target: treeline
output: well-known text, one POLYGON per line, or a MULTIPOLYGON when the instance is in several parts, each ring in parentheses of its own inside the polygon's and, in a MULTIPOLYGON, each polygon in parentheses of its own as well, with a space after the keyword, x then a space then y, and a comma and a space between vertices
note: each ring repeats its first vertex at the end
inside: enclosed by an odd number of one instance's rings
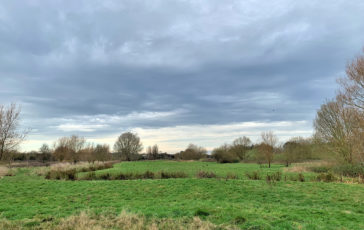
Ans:
POLYGON ((278 138, 273 132, 263 132, 261 135, 261 141, 255 144, 246 136, 235 139, 231 144, 225 144, 212 150, 211 155, 208 155, 205 148, 191 144, 187 148, 187 149, 175 155, 175 159, 188 160, 212 160, 221 163, 232 163, 245 162, 250 163, 267 164, 269 168, 272 162, 281 163, 288 166, 292 163, 300 162, 317 159, 325 159, 328 155, 323 147, 312 138, 295 137, 280 145, 278 138))

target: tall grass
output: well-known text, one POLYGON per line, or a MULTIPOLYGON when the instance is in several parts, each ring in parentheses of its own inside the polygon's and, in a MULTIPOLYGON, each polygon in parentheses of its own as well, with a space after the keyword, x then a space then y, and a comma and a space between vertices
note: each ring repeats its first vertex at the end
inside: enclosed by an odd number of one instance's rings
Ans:
POLYGON ((154 218, 147 218, 141 215, 131 214, 124 211, 117 215, 100 215, 90 214, 86 212, 81 212, 80 214, 61 219, 56 221, 52 219, 48 221, 40 220, 31 220, 27 221, 25 220, 16 222, 3 219, 0 219, 0 229, 6 229, 17 230, 24 229, 23 226, 35 225, 33 229, 38 229, 67 230, 96 230, 117 229, 140 230, 168 230, 172 229, 187 230, 206 230, 229 229, 234 230, 239 228, 235 226, 223 225, 218 226, 210 222, 201 220, 199 217, 174 219, 170 218, 164 218, 160 219, 154 218))
POLYGON ((5 166, 0 166, 0 178, 2 178, 2 177, 7 175, 9 171, 9 168, 5 166))
POLYGON ((113 162, 96 162, 94 163, 82 163, 73 165, 68 163, 57 164, 52 166, 47 170, 40 172, 45 174, 45 178, 48 179, 63 180, 61 179, 68 180, 76 180, 77 178, 77 173, 82 172, 91 172, 104 169, 112 168, 113 166, 113 162))

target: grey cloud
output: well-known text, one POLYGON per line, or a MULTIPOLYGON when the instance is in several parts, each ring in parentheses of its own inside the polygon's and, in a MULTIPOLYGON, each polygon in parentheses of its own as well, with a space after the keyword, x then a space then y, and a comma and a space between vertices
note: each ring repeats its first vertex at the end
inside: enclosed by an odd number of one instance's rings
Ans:
POLYGON ((250 121, 283 121, 312 120, 316 109, 325 98, 333 96, 336 85, 335 80, 342 73, 348 60, 358 53, 364 43, 364 22, 363 18, 364 4, 361 0, 341 1, 300 2, 285 0, 268 2, 250 1, 146 1, 141 0, 117 1, 86 1, 8 1, 0 3, 0 103, 18 102, 23 105, 24 123, 41 133, 57 135, 58 131, 72 131, 78 121, 80 130, 97 134, 110 132, 117 127, 129 128, 136 127, 163 127, 196 124, 219 124, 250 121), (127 120, 106 124, 90 121, 94 117, 105 115, 109 119, 114 116, 125 117, 131 114, 147 113, 172 113, 168 118, 127 120), (174 115, 173 111, 184 111, 174 115), (68 123, 64 119, 72 119, 68 123))

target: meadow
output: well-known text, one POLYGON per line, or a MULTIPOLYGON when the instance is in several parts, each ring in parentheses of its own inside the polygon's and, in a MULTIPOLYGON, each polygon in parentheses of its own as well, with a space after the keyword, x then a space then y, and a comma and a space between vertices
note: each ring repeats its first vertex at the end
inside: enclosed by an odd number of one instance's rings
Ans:
MULTIPOLYGON (((152 225, 159 229, 161 223, 171 221, 178 225, 166 225, 160 228, 204 229, 364 229, 364 184, 335 182, 328 183, 314 181, 316 173, 304 172, 305 181, 301 182, 294 179, 299 173, 289 172, 282 165, 274 164, 272 168, 262 167, 257 164, 238 163, 234 164, 221 164, 214 162, 187 161, 183 162, 173 161, 140 161, 116 163, 112 168, 96 171, 96 174, 108 173, 112 174, 150 171, 155 172, 162 170, 168 172, 184 171, 188 178, 121 180, 48 180, 35 172, 40 168, 21 168, 12 170, 13 176, 4 176, 0 181, 0 227, 11 229, 40 229, 45 226, 52 228, 68 218, 86 214, 99 220, 106 216, 111 219, 121 213, 138 216, 144 221, 141 226, 152 225), (265 175, 281 171, 283 179, 270 183, 265 179, 265 175), (201 171, 215 172, 217 178, 197 178, 196 174, 201 171), (251 180, 246 174, 257 171, 263 178, 259 180, 251 180), (237 175, 230 180, 226 175, 237 175), (197 225, 193 221, 201 221, 197 225)), ((81 178, 86 174, 81 172, 77 175, 81 178)), ((69 229, 74 229, 71 224, 69 229)))

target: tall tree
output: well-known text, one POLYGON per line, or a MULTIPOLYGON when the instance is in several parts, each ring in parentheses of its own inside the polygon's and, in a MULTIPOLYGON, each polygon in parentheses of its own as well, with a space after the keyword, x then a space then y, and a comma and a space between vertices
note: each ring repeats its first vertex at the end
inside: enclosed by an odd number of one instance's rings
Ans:
POLYGON ((317 113, 314 123, 316 137, 328 143, 332 151, 342 158, 348 163, 353 163, 353 158, 354 150, 356 145, 361 143, 363 141, 357 138, 361 134, 357 132, 357 128, 359 123, 360 117, 357 111, 351 107, 347 107, 342 101, 332 101, 328 101, 326 104, 322 105, 320 109, 317 113))
POLYGON ((131 132, 128 132, 121 134, 117 139, 114 145, 114 151, 118 153, 128 161, 132 160, 133 155, 137 155, 143 148, 142 144, 138 135, 131 132))
POLYGON ((11 105, 7 107, 0 104, 0 162, 4 157, 5 153, 9 153, 12 151, 14 151, 25 138, 28 131, 20 131, 19 128, 20 115, 21 111, 20 107, 15 104, 11 104, 11 105))

